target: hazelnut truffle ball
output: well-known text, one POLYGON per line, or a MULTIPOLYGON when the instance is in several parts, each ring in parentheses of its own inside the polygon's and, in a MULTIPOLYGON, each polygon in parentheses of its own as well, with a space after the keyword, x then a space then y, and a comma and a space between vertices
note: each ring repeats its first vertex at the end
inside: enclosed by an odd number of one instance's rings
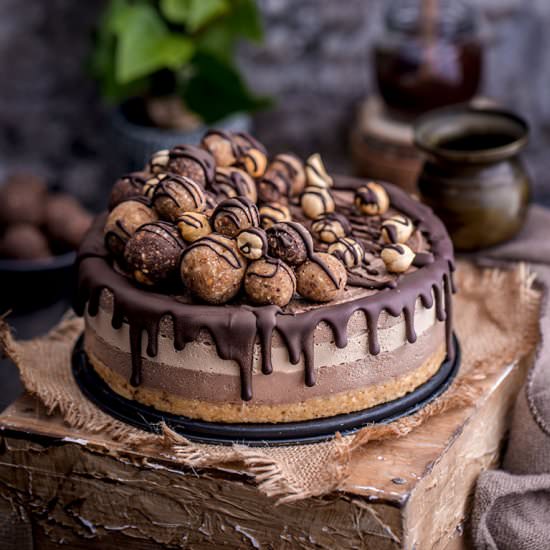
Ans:
POLYGON ((357 240, 347 237, 342 237, 328 247, 328 253, 331 254, 340 260, 346 267, 351 268, 359 266, 362 262, 364 255, 364 248, 357 240))
POLYGON ((330 244, 351 233, 351 226, 348 220, 341 214, 334 212, 334 213, 323 215, 312 223, 311 228, 311 232, 319 241, 330 244))
POLYGON ((52 254, 47 240, 40 230, 33 225, 25 223, 23 224, 16 224, 10 225, 0 239, 0 257, 13 259, 28 260, 41 259, 50 257, 52 254))
POLYGON ((202 211, 205 207, 205 196, 201 187, 194 181, 188 177, 171 174, 163 174, 160 181, 155 187, 152 200, 153 207, 160 217, 169 221, 175 222, 181 213, 191 211, 202 211))
POLYGON ((224 235, 231 237, 238 235, 244 229, 251 227, 258 227, 260 223, 259 213, 255 204, 245 197, 233 197, 235 198, 226 199, 220 202, 213 212, 211 219, 211 223, 215 231, 224 235))
POLYGON ((240 232, 237 238, 237 245, 239 250, 244 257, 250 260, 256 260, 266 255, 268 250, 268 245, 266 233, 263 229, 255 227, 251 227, 240 232))
POLYGON ((413 232, 414 226, 411 220, 406 215, 398 214, 386 219, 382 224, 381 233, 385 242, 395 244, 400 243, 404 243, 409 239, 413 232))
POLYGON ((319 302, 327 302, 341 297, 344 291, 347 280, 347 273, 343 264, 332 255, 325 253, 317 253, 314 258, 308 260, 297 268, 296 272, 297 286, 298 293, 308 300, 319 302))
POLYGON ((327 172, 319 153, 311 155, 307 160, 305 168, 308 186, 323 188, 327 189, 333 186, 333 179, 327 172))
POLYGON ((167 171, 167 167, 170 159, 168 149, 163 149, 165 150, 160 150, 154 153, 151 158, 147 167, 149 172, 156 174, 161 173, 167 171))
POLYGON ((406 244, 392 244, 382 248, 381 257, 388 271, 394 273, 403 273, 407 271, 412 264, 415 256, 415 254, 406 244))
POLYGON ((143 225, 157 220, 157 214, 146 204, 144 200, 131 199, 121 203, 112 210, 107 219, 104 230, 105 245, 109 251, 117 257, 122 257, 126 243, 139 227, 143 225))
POLYGON ((264 175, 267 167, 267 157, 264 151, 254 148, 250 148, 245 153, 240 156, 238 163, 252 178, 259 178, 264 175))
POLYGON ((389 197, 383 186, 375 182, 370 182, 365 185, 360 187, 356 190, 354 202, 355 206, 361 214, 372 215, 379 215, 383 214, 388 210, 390 203, 389 197))
POLYGON ((45 203, 45 221, 44 223, 47 234, 54 240, 65 245, 70 248, 77 248, 90 227, 92 223, 92 217, 80 204, 74 197, 61 193, 59 194, 53 194, 48 196, 45 203))
POLYGON ((307 229, 297 222, 282 222, 273 225, 267 231, 268 248, 269 254, 275 258, 279 258, 289 265, 293 266, 297 266, 306 261, 313 252, 313 244, 311 236, 307 229))
POLYGON ((212 232, 209 218, 204 213, 194 212, 185 212, 177 217, 177 226, 181 235, 186 242, 193 242, 200 238, 206 236, 212 232))
POLYGON ((276 305, 280 307, 286 306, 291 300, 296 290, 296 279, 294 274, 290 267, 280 260, 268 259, 261 259, 251 262, 246 271, 244 279, 244 291, 252 303, 260 305, 276 305))
POLYGON ((244 196, 255 203, 257 199, 256 183, 249 174, 235 167, 221 167, 216 169, 216 176, 211 188, 214 193, 222 198, 230 198, 238 196, 244 196))
POLYGON ((201 146, 213 156, 218 167, 227 167, 235 164, 239 155, 239 149, 232 134, 226 131, 213 129, 208 131, 204 136, 201 142, 201 146))
POLYGON ((145 182, 149 175, 147 172, 133 172, 123 176, 116 181, 111 190, 109 205, 109 210, 111 210, 123 201, 143 194, 143 189, 145 182))
POLYGON ((214 181, 216 167, 214 157, 208 152, 202 148, 190 145, 180 145, 171 149, 169 153, 169 161, 167 167, 167 171, 189 178, 201 186, 206 187, 210 186, 214 181))
POLYGON ((335 208, 335 203, 330 193, 327 189, 318 187, 307 186, 301 196, 301 204, 302 210, 305 216, 310 219, 316 219, 323 215, 334 212, 335 208))
POLYGON ((174 277, 177 272, 180 257, 185 247, 176 227, 168 222, 157 221, 143 225, 137 229, 133 236, 127 242, 124 253, 124 258, 127 266, 137 282, 147 285, 155 285, 166 281, 174 277))
POLYGON ((180 266, 180 273, 183 282, 194 295, 209 303, 216 304, 223 304, 233 298, 239 291, 246 268, 246 261, 239 251, 235 240, 215 233, 196 241, 184 251, 180 266))
POLYGON ((42 225, 44 218, 44 201, 47 191, 46 185, 42 179, 34 175, 30 174, 19 173, 11 176, 4 186, 0 187, 0 225, 7 225, 17 223, 28 223, 36 225, 42 225))
POLYGON ((263 204, 259 209, 261 226, 266 230, 274 224, 285 221, 291 221, 291 214, 289 208, 285 205, 278 203, 263 204))

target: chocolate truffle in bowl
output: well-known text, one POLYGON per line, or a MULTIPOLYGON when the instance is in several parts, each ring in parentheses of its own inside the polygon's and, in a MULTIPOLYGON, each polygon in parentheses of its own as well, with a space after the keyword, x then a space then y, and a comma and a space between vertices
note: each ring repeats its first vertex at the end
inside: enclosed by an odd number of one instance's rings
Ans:
POLYGON ((0 225, 7 225, 17 223, 27 223, 35 225, 39 225, 43 223, 44 217, 44 203, 47 193, 47 187, 44 181, 39 177, 32 174, 19 173, 11 176, 4 185, 0 187, 0 225))
POLYGON ((50 257, 52 253, 49 246, 48 241, 41 231, 35 225, 25 223, 10 225, 0 238, 0 257, 14 259, 25 260, 44 259, 50 257))
POLYGON ((66 194, 50 194, 45 201, 45 221, 44 225, 49 238, 59 244, 64 248, 75 249, 79 246, 85 234, 91 226, 92 221, 92 217, 80 204, 74 197, 66 194))

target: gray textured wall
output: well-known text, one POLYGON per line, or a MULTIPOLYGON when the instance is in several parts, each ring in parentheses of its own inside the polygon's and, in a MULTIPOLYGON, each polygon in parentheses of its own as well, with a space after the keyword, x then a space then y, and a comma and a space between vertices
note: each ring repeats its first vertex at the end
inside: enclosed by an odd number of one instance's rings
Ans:
MULTIPOLYGON (((105 161, 108 157, 108 121, 98 103, 94 87, 87 77, 85 68, 90 36, 101 2, 76 2, 72 0, 0 0, 0 173, 22 164, 42 171, 91 202, 103 178, 105 161)), ((267 30, 265 43, 261 48, 244 47, 241 52, 241 62, 252 86, 277 98, 277 108, 256 117, 257 134, 273 149, 293 149, 304 154, 316 150, 322 151, 332 169, 349 169, 347 137, 357 102, 374 88, 369 65, 369 46, 379 32, 383 0, 260 0, 267 30)), ((550 167, 550 96, 550 2, 546 0, 477 0, 483 12, 483 31, 488 50, 483 92, 524 114, 533 126, 532 141, 526 156, 536 180, 536 197, 550 203, 550 184, 546 184, 546 174, 550 167)))

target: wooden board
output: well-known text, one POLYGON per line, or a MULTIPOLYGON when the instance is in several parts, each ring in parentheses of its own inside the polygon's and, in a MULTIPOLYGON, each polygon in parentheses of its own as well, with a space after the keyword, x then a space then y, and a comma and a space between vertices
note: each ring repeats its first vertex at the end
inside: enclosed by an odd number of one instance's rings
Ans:
POLYGON ((136 549, 183 547, 200 548, 289 548, 458 549, 468 547, 463 532, 472 490, 479 472, 497 463, 514 398, 523 380, 530 357, 503 370, 501 375, 478 381, 484 392, 474 407, 441 414, 402 439, 370 444, 354 456, 350 475, 338 493, 279 506, 256 490, 253 481, 236 468, 198 471, 184 468, 160 456, 139 454, 106 437, 68 428, 58 416, 49 416, 35 400, 26 394, 0 415, 1 450, 0 479, 0 548, 52 548, 62 540, 74 548, 119 548, 129 545, 136 549))

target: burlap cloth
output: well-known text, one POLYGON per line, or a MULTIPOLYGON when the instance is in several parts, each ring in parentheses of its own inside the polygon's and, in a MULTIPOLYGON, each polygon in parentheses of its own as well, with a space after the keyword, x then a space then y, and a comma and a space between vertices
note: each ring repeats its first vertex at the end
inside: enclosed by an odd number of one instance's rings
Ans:
POLYGON ((522 263, 509 270, 486 269, 481 270, 468 263, 459 263, 456 280, 459 290, 455 304, 455 328, 461 341, 463 358, 460 372, 448 391, 418 413, 389 424, 366 427, 355 435, 339 437, 327 443, 271 448, 226 447, 191 443, 168 429, 161 435, 152 435, 126 425, 105 414, 83 397, 73 379, 70 367, 70 356, 73 345, 83 329, 83 321, 78 318, 66 319, 46 337, 24 342, 14 340, 5 323, 0 329, 0 343, 19 368, 25 389, 42 401, 49 411, 60 413, 69 425, 90 432, 99 432, 143 450, 147 449, 192 467, 218 467, 238 463, 242 471, 255 479, 260 491, 281 501, 290 501, 328 493, 338 488, 346 478, 351 457, 361 447, 374 440, 402 437, 434 415, 443 414, 450 409, 472 405, 480 391, 479 381, 496 374, 511 362, 533 350, 538 340, 538 320, 540 293, 534 286, 534 278, 522 263))

